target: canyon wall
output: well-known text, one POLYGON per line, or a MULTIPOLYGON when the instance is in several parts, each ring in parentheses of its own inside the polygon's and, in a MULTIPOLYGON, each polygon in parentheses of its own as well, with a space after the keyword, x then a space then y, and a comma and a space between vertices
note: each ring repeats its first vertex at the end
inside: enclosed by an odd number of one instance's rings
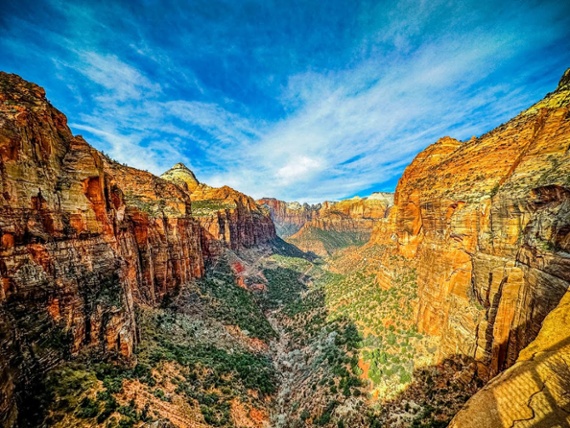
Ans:
POLYGON ((268 208, 280 236, 296 246, 303 251, 314 253, 321 256, 329 255, 335 250, 346 246, 362 244, 369 240, 372 231, 379 220, 384 218, 393 202, 393 195, 389 193, 374 193, 370 197, 364 198, 357 197, 336 202, 327 201, 314 205, 285 202, 269 198, 260 199, 258 203, 268 208))
POLYGON ((216 188, 198 182, 194 174, 184 165, 179 163, 160 177, 173 182, 186 189, 192 201, 192 214, 198 221, 202 227, 202 239, 203 247, 209 256, 215 256, 220 254, 222 248, 228 248, 235 251, 245 248, 249 248, 264 245, 276 238, 275 226, 267 209, 261 207, 250 197, 227 186, 216 188))
POLYGON ((301 204, 297 202, 287 202, 272 198, 262 198, 257 201, 257 203, 268 208, 275 225, 277 233, 281 238, 285 239, 300 230, 303 225, 311 220, 317 211, 321 208, 321 204, 301 204))
MULTIPOLYGON (((34 386, 37 379, 60 362, 82 352, 90 352, 131 362, 137 342, 137 328, 134 309, 135 304, 158 305, 165 295, 176 293, 185 283, 203 275, 213 241, 220 240, 219 246, 236 250, 271 241, 275 236, 274 228, 267 212, 259 208, 251 199, 228 188, 223 188, 224 200, 231 199, 236 208, 217 207, 209 213, 211 224, 192 214, 191 192, 188 187, 115 162, 91 147, 81 137, 71 135, 65 116, 48 103, 43 89, 14 75, 0 73, 0 277, 0 426, 12 426, 17 419, 19 402, 33 403, 34 386)), ((215 199, 223 198, 214 190, 215 199)))
POLYGON ((516 364, 495 378, 471 398, 450 424, 450 428, 489 428, 570 426, 570 340, 570 292, 566 292, 556 309, 547 316, 537 338, 521 352, 516 364))
POLYGON ((418 276, 419 306, 417 310, 417 324, 420 331, 440 338, 439 357, 467 356, 477 362, 479 376, 489 378, 513 364, 522 349, 536 337, 547 314, 556 307, 570 284, 570 75, 567 71, 554 92, 507 123, 484 135, 466 142, 443 138, 420 153, 405 171, 396 189, 395 204, 388 219, 380 221, 370 242, 387 247, 386 255, 378 273, 379 285, 390 288, 395 266, 401 263, 415 266, 418 276))

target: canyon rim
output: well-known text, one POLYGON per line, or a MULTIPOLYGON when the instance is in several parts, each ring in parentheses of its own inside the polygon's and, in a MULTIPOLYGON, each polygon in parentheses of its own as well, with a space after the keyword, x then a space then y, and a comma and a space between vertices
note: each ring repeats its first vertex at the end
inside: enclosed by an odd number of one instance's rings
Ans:
POLYGON ((479 2, 337 0, 296 2, 165 0, 96 2, 24 0, 0 3, 0 368, 0 428, 208 428, 545 428, 570 426, 570 36, 570 3, 557 1, 479 2))

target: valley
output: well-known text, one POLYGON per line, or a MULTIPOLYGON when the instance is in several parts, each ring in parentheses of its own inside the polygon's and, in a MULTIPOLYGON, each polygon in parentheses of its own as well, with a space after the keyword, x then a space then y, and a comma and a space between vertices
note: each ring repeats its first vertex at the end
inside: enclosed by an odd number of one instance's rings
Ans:
POLYGON ((201 182, 187 166, 178 163, 160 177, 118 163, 69 131, 66 117, 49 103, 43 89, 14 75, 0 73, 0 169, 2 206, 0 212, 0 425, 8 427, 338 427, 456 427, 543 426, 568 423, 568 338, 555 327, 567 323, 570 276, 570 70, 566 71, 555 91, 504 125, 480 137, 463 142, 445 137, 423 150, 406 169, 394 193, 311 205, 252 198, 227 186, 213 187, 201 182), (513 391, 515 379, 523 379, 527 388, 513 391))
POLYGON ((204 279, 186 287, 179 295, 159 308, 142 307, 136 312, 141 338, 134 367, 102 362, 93 364, 94 356, 86 354, 58 367, 45 380, 40 406, 46 410, 48 424, 54 427, 103 425, 121 427, 156 421, 177 426, 263 427, 344 426, 445 426, 465 401, 483 383, 476 383, 472 367, 462 365, 459 361, 436 365, 434 341, 416 331, 413 315, 418 302, 414 271, 403 271, 391 291, 376 287, 374 273, 367 263, 383 251, 372 245, 362 252, 353 247, 329 259, 309 260, 289 254, 251 253, 249 261, 230 254, 209 269, 204 279), (231 269, 238 264, 246 268, 246 276, 231 269))

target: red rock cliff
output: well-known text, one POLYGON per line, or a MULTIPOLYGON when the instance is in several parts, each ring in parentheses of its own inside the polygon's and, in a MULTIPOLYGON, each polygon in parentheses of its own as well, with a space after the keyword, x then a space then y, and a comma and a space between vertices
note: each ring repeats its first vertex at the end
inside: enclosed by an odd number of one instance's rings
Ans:
POLYGON ((277 234, 284 239, 296 233, 306 223, 311 220, 315 213, 322 206, 319 204, 315 205, 303 204, 296 202, 288 202, 282 201, 272 198, 261 198, 257 203, 268 208, 270 212, 276 228, 277 234))
POLYGON ((137 342, 137 329, 133 306, 142 303, 156 306, 166 294, 174 293, 187 282, 203 275, 205 259, 213 255, 215 246, 239 249, 265 243, 276 236, 268 213, 260 209, 251 198, 228 188, 195 190, 196 216, 192 216, 191 183, 175 183, 114 162, 90 146, 80 136, 73 136, 67 125, 65 116, 47 101, 44 90, 14 75, 0 73, 0 350, 0 425, 11 426, 16 419, 20 397, 32 392, 35 379, 60 362, 81 351, 97 352, 130 360, 137 342), (207 199, 223 204, 224 208, 204 216, 198 202, 207 199))
MULTIPOLYGON (((557 90, 526 111, 487 134, 464 143, 446 137, 421 152, 406 170, 397 187, 394 208, 389 220, 380 223, 371 240, 387 247, 387 252, 405 257, 405 263, 416 265, 418 276, 419 305, 416 324, 421 331, 440 338, 439 355, 443 357, 456 354, 470 356, 479 362, 480 374, 484 377, 491 376, 512 365, 523 348, 536 337, 544 318, 558 303, 568 288, 570 279, 570 87, 567 78, 562 80, 557 90)), ((387 258, 378 275, 382 286, 389 286, 393 268, 387 258)))
POLYGON ((267 244, 276 238, 275 227, 268 211, 260 206, 250 197, 227 186, 216 188, 198 182, 194 174, 184 165, 179 163, 161 176, 163 178, 176 184, 185 190, 192 200, 192 214, 199 222, 203 229, 202 238, 203 248, 209 256, 218 256, 224 247, 235 251, 267 244))
POLYGON ((268 208, 281 236, 304 251, 309 251, 321 255, 330 254, 334 249, 349 245, 367 241, 370 237, 371 232, 381 218, 385 217, 392 203, 393 195, 385 193, 376 193, 367 198, 355 198, 334 202, 327 201, 323 203, 313 205, 285 202, 270 198, 261 199, 257 202, 268 208))

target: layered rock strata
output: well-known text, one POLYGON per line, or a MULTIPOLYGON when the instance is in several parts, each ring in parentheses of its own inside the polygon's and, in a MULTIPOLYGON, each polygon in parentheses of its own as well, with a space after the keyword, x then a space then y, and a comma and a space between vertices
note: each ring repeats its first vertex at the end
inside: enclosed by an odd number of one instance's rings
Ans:
POLYGON ((220 254, 224 247, 236 251, 241 249, 265 245, 276 238, 275 227, 268 211, 260 206, 250 197, 227 186, 216 188, 198 182, 194 174, 184 164, 178 164, 165 173, 160 177, 181 185, 188 193, 192 201, 192 216, 198 220, 202 228, 202 243, 207 255, 215 257, 220 254))
POLYGON ((379 220, 386 216, 389 208, 393 202, 393 195, 388 193, 376 193, 366 198, 357 197, 336 202, 327 201, 319 204, 311 205, 294 202, 290 203, 268 198, 261 199, 257 202, 268 208, 280 236, 297 246, 302 250, 324 256, 329 254, 337 248, 352 244, 363 243, 369 240, 371 232, 379 220))
POLYGON ((0 350, 0 426, 11 426, 17 421, 19 404, 24 401, 31 403, 36 379, 63 360, 81 352, 91 352, 131 360, 138 340, 134 308, 136 304, 158 305, 165 295, 176 293, 185 283, 201 276, 213 242, 220 239, 220 246, 238 249, 269 241, 276 236, 268 214, 255 205, 251 199, 228 188, 218 189, 214 198, 235 203, 236 209, 220 209, 211 214, 214 226, 205 223, 200 215, 192 216, 191 184, 171 181, 116 163, 90 146, 79 136, 72 136, 65 116, 50 104, 43 89, 14 75, 0 73, 0 350))
POLYGON ((272 198, 262 198, 257 201, 257 203, 268 208, 275 225, 277 233, 281 238, 285 239, 300 230, 303 225, 311 220, 317 211, 321 208, 321 204, 301 204, 298 202, 287 202, 272 198))
POLYGON ((417 268, 419 300, 417 324, 420 331, 440 338, 439 354, 442 359, 454 355, 468 356, 478 363, 479 375, 487 379, 512 365, 522 349, 536 337, 544 319, 558 304, 570 284, 570 79, 567 71, 556 91, 507 123, 480 137, 463 142, 446 137, 421 152, 406 170, 396 189, 394 207, 388 219, 378 223, 371 241, 387 247, 387 255, 378 275, 382 287, 390 287, 395 255, 417 268))

